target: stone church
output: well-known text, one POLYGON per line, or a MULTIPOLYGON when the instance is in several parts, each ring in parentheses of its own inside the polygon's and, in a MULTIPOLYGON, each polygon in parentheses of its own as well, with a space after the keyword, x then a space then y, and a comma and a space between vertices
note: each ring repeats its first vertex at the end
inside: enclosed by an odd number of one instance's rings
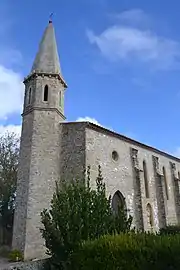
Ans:
POLYGON ((14 222, 13 239, 12 247, 23 252, 25 260, 44 257, 45 251, 44 241, 41 236, 39 229, 41 227, 40 214, 43 208, 49 208, 55 186, 55 181, 61 177, 67 179, 74 177, 81 177, 86 166, 91 165, 92 186, 94 186, 99 164, 101 165, 104 179, 107 189, 107 196, 111 194, 113 207, 125 200, 126 206, 133 218, 133 224, 137 229, 152 230, 156 231, 167 224, 175 224, 180 222, 180 159, 154 148, 89 122, 65 122, 64 107, 64 98, 67 86, 61 71, 53 24, 50 20, 43 36, 30 73, 24 80, 25 87, 24 106, 22 116, 22 127, 17 189, 17 197, 14 222))

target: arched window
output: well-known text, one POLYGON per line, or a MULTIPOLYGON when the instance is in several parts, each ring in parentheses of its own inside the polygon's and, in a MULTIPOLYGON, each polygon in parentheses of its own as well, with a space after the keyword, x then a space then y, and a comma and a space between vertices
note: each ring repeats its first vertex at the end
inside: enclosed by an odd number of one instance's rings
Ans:
POLYGON ((153 227, 154 226, 153 211, 151 206, 149 202, 146 207, 147 215, 147 219, 148 227, 153 227))
POLYGON ((31 102, 32 90, 30 86, 28 93, 28 102, 26 103, 30 104, 31 102))
POLYGON ((144 178, 145 190, 145 194, 146 198, 149 198, 149 186, 148 181, 147 168, 145 160, 143 162, 143 168, 144 178))
POLYGON ((166 171, 164 165, 163 167, 163 171, 164 181, 165 187, 166 199, 169 200, 168 187, 167 182, 166 171))
POLYGON ((48 86, 47 84, 44 88, 44 101, 48 101, 48 86))
POLYGON ((120 208, 121 209, 125 209, 123 210, 127 211, 126 206, 125 198, 124 197, 120 191, 116 191, 112 198, 112 208, 114 213, 117 214, 120 208))

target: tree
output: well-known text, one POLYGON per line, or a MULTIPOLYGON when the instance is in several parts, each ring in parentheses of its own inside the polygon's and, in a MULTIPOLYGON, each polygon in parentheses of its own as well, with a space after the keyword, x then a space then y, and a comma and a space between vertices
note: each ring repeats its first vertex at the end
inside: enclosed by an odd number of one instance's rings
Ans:
POLYGON ((56 191, 53 197, 50 210, 45 209, 41 214, 42 222, 44 227, 41 231, 46 243, 47 253, 51 256, 53 264, 59 269, 63 269, 71 255, 78 247, 82 241, 94 239, 106 234, 113 234, 121 231, 125 231, 129 230, 132 221, 131 217, 127 218, 122 209, 115 216, 111 208, 111 198, 106 198, 106 188, 102 177, 100 165, 99 167, 98 176, 96 180, 96 189, 92 189, 90 186, 90 169, 88 166, 87 175, 87 179, 86 177, 81 181, 62 181, 56 185, 56 191))
POLYGON ((19 140, 14 133, 7 133, 0 137, 0 223, 2 239, 1 240, 1 244, 6 245, 12 244, 11 243, 12 231, 13 227, 14 205, 16 188, 17 176, 17 172, 19 153, 19 140))

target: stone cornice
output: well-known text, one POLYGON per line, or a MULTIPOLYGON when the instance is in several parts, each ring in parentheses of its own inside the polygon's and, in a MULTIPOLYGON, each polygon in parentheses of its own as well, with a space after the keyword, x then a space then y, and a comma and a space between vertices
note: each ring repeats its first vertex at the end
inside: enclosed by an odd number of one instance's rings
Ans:
POLYGON ((64 120, 66 120, 66 117, 56 108, 49 108, 35 107, 28 107, 28 109, 27 107, 21 115, 23 117, 28 114, 36 110, 37 111, 54 111, 58 113, 62 118, 64 120))
POLYGON ((31 79, 39 77, 47 77, 51 78, 52 77, 57 79, 60 80, 66 90, 67 86, 67 85, 65 81, 60 74, 56 73, 58 74, 52 73, 36 72, 34 72, 32 73, 26 77, 25 77, 23 82, 24 84, 31 80, 31 79))

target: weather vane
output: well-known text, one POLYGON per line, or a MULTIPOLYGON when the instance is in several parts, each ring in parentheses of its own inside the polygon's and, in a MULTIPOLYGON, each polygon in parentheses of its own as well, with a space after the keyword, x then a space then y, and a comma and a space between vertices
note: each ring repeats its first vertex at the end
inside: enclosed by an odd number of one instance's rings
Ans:
POLYGON ((49 22, 52 22, 53 13, 51 13, 49 17, 49 22))

